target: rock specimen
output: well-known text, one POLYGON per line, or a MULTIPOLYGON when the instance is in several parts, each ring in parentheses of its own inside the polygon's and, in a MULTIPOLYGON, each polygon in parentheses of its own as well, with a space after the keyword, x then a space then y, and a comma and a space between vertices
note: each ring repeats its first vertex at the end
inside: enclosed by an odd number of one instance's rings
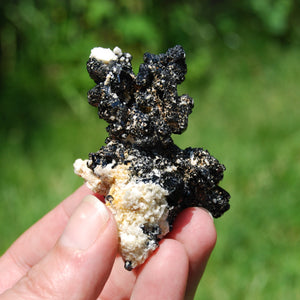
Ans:
POLYGON ((171 134, 180 134, 187 128, 188 116, 192 111, 193 99, 187 95, 177 95, 177 85, 184 81, 186 72, 185 53, 181 46, 175 46, 163 54, 156 55, 144 53, 144 62, 140 67, 137 76, 133 73, 131 63, 132 56, 117 47, 113 50, 101 48, 93 48, 87 64, 87 69, 96 86, 88 92, 88 102, 98 108, 98 115, 108 123, 107 131, 109 135, 103 147, 96 153, 90 153, 89 158, 85 160, 77 159, 74 164, 75 173, 83 177, 94 192, 105 195, 106 204, 114 215, 118 226, 120 242, 120 252, 125 262, 125 269, 130 270, 143 263, 158 246, 158 242, 171 230, 172 223, 179 212, 188 207, 197 206, 207 208, 215 218, 221 216, 229 207, 229 194, 217 185, 223 177, 224 166, 207 151, 200 148, 188 148, 183 150, 176 146, 171 138, 171 134))

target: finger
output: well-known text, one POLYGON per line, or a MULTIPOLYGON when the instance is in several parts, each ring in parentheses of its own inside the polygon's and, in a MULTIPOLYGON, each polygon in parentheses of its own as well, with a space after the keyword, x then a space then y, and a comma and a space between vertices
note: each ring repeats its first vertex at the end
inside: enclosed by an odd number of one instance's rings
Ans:
POLYGON ((189 261, 189 277, 187 287, 187 293, 184 299, 193 299, 196 290, 205 268, 210 255, 215 245, 217 236, 212 216, 205 210, 200 208, 189 208, 184 210, 181 214, 179 214, 174 223, 173 231, 168 236, 168 238, 172 238, 180 242, 185 247, 189 261))
POLYGON ((85 195, 92 194, 92 191, 83 185, 35 224, 19 237, 0 259, 0 293, 14 284, 54 246, 66 225, 72 213, 85 195))
POLYGON ((118 238, 117 230, 115 222, 111 214, 102 202, 93 196, 87 196, 78 207, 70 219, 63 233, 55 247, 36 265, 30 269, 28 273, 12 288, 6 291, 3 295, 3 299, 66 299, 96 299, 104 285, 111 271, 117 250, 118 238))
POLYGON ((131 299, 142 299, 147 300, 154 299, 175 300, 184 298, 188 273, 188 259, 187 254, 182 244, 174 240, 169 239, 165 239, 157 250, 146 262, 141 268, 133 291, 131 299))
POLYGON ((114 265, 108 280, 105 285, 100 295, 99 300, 108 300, 115 299, 113 300, 130 299, 131 293, 136 280, 136 270, 129 271, 125 270, 124 265, 124 260, 119 254, 116 258, 114 265))

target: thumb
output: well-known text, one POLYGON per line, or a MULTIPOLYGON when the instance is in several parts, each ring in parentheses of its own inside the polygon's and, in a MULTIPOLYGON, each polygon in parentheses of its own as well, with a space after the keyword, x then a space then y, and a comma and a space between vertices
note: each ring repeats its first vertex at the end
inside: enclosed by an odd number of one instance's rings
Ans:
POLYGON ((80 204, 71 217, 62 235, 53 249, 36 265, 31 268, 25 277, 24 277, 13 287, 0 296, 0 300, 9 299, 96 299, 100 293, 109 275, 114 262, 117 250, 117 231, 115 222, 111 214, 103 203, 94 196, 88 195, 80 204))

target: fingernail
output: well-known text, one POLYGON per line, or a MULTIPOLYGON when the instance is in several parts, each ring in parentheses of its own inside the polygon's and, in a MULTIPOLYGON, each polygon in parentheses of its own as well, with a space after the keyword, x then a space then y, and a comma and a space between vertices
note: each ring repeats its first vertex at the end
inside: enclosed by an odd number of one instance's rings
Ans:
POLYGON ((105 228, 109 218, 109 214, 106 207, 99 199, 91 195, 87 195, 83 200, 71 217, 60 239, 59 243, 64 246, 67 247, 80 250, 85 250, 92 246, 96 240, 103 229, 105 228))
POLYGON ((207 213, 208 213, 208 214, 214 222, 214 218, 211 212, 205 208, 201 207, 199 208, 203 210, 207 213))

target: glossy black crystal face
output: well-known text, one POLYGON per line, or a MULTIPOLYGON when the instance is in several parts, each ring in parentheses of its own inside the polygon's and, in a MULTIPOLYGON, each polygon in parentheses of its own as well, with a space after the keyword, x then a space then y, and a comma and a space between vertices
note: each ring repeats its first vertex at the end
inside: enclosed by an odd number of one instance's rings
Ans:
MULTIPOLYGON (((118 51, 116 59, 106 62, 91 57, 87 63, 87 69, 96 86, 88 92, 88 100, 90 104, 98 108, 98 115, 108 123, 107 131, 109 135, 104 146, 97 152, 90 154, 90 162, 88 166, 93 170, 99 165, 103 167, 109 164, 117 165, 124 164, 129 166, 130 176, 137 182, 149 182, 158 184, 168 191, 167 201, 170 207, 169 220, 170 225, 178 213, 185 208, 193 206, 199 206, 208 209, 214 217, 220 217, 229 207, 229 201, 230 195, 218 185, 226 168, 207 151, 200 148, 189 148, 182 150, 174 144, 171 134, 180 134, 187 128, 189 115, 192 111, 194 103, 192 98, 187 95, 178 95, 176 86, 184 81, 187 68, 185 61, 185 52, 181 46, 175 46, 165 53, 156 55, 148 53, 144 53, 144 63, 140 65, 138 75, 133 74, 131 63, 132 55, 118 51)), ((155 232, 149 232, 149 236, 155 236, 155 232)))
POLYGON ((99 117, 107 121, 109 125, 107 129, 111 139, 116 139, 123 142, 129 142, 142 147, 152 147, 160 144, 166 146, 172 142, 171 137, 172 133, 180 134, 186 129, 188 122, 188 116, 191 112, 193 107, 193 99, 186 95, 178 96, 177 91, 177 85, 183 81, 187 68, 185 62, 185 52, 181 46, 176 46, 168 50, 165 54, 155 55, 147 53, 144 56, 144 63, 140 65, 139 72, 137 76, 133 73, 131 63, 131 55, 127 53, 120 55, 117 60, 113 60, 107 64, 92 58, 87 62, 87 68, 90 75, 97 85, 88 93, 88 99, 90 104, 98 107, 99 117))

